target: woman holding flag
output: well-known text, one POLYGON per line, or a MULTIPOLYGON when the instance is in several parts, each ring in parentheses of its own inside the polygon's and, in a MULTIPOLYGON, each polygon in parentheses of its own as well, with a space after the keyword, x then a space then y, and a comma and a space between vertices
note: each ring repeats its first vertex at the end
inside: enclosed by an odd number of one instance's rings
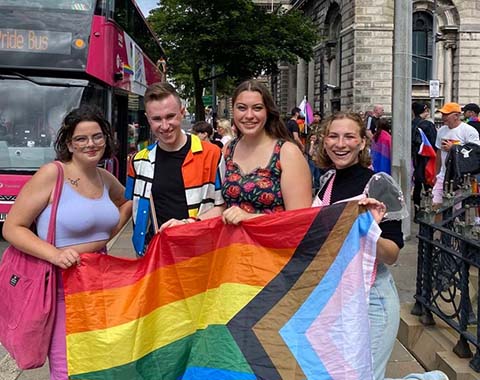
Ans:
MULTIPOLYGON (((57 135, 55 143, 57 158, 61 163, 64 175, 63 186, 56 216, 55 246, 46 241, 53 196, 52 192, 57 178, 57 167, 52 163, 46 164, 25 184, 15 202, 3 227, 3 236, 11 244, 24 252, 53 264, 59 269, 67 269, 81 263, 81 253, 90 252, 106 254, 106 244, 125 224, 131 216, 132 203, 124 198, 124 187, 112 174, 97 166, 101 160, 110 157, 114 148, 114 141, 110 124, 97 108, 84 105, 67 114, 57 135), (29 227, 36 224, 36 235, 29 227)), ((51 380, 68 380, 66 355, 65 304, 62 277, 58 275, 55 320, 48 354, 51 380)))
MULTIPOLYGON (((399 324, 400 304, 394 280, 387 266, 395 263, 404 244, 400 220, 408 216, 400 188, 391 177, 383 173, 376 174, 369 168, 371 161, 368 151, 368 142, 367 131, 359 114, 338 112, 326 119, 323 143, 323 149, 320 150, 318 160, 321 167, 333 169, 323 175, 320 180, 320 190, 314 201, 314 205, 327 205, 351 199, 360 199, 359 204, 368 207, 382 231, 377 243, 377 254, 375 279, 370 290, 369 311, 371 348, 375 380, 384 380, 386 367, 395 343, 399 324)), ((440 370, 427 373, 409 375, 404 379, 449 380, 440 370)))
POLYGON ((225 179, 222 186, 222 192, 227 208, 223 213, 223 218, 226 223, 237 224, 241 222, 263 214, 286 210, 305 208, 311 206, 311 178, 307 162, 299 148, 292 142, 287 129, 281 120, 279 112, 268 89, 262 84, 255 80, 249 80, 240 84, 234 92, 232 101, 234 124, 239 134, 226 148, 225 154, 226 168, 225 179))

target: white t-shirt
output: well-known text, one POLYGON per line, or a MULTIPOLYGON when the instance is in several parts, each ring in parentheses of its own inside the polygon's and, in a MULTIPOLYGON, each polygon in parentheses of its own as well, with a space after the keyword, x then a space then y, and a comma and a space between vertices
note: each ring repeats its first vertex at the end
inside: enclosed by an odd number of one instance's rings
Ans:
POLYGON ((448 153, 447 151, 441 150, 441 143, 443 139, 454 140, 455 144, 463 145, 467 143, 474 143, 480 146, 479 134, 475 128, 463 122, 461 122, 458 126, 454 128, 450 128, 445 125, 438 130, 435 144, 437 148, 441 151, 441 169, 438 175, 443 178, 446 170, 445 163, 448 153))
POLYGON ((222 137, 220 141, 222 142, 223 146, 227 145, 230 140, 232 140, 232 137, 228 135, 226 135, 222 137))

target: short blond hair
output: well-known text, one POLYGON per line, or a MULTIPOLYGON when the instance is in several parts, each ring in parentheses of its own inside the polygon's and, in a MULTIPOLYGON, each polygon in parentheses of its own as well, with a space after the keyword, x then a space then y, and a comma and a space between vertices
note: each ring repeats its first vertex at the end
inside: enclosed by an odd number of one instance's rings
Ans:
POLYGON ((230 121, 224 118, 221 118, 217 120, 217 130, 218 128, 222 128, 225 130, 226 134, 232 137, 234 137, 234 134, 231 125, 230 121))

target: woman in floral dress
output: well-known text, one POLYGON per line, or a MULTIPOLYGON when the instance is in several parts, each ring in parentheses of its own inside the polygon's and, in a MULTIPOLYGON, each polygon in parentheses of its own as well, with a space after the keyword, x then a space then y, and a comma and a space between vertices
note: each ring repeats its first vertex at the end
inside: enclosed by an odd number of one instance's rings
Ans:
POLYGON ((226 223, 236 224, 260 215, 275 212, 309 207, 312 201, 311 188, 311 178, 308 165, 301 151, 291 140, 271 95, 264 85, 255 80, 249 80, 240 84, 236 89, 233 96, 233 114, 234 124, 239 134, 225 149, 226 171, 222 191, 227 208, 223 213, 223 218, 226 223))

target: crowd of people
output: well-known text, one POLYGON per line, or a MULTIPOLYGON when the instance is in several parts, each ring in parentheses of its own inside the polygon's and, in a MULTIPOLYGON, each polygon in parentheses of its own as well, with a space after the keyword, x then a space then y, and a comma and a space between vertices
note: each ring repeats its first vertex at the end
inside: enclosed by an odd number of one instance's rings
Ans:
MULTIPOLYGON (((6 240, 27 253, 55 264, 61 270, 81 262, 82 252, 106 253, 105 244, 133 217, 133 247, 139 257, 144 255, 152 237, 161 230, 220 216, 225 223, 236 225, 261 215, 310 207, 323 206, 355 198, 370 211, 382 232, 377 244, 376 276, 370 292, 368 315, 371 327, 370 336, 375 380, 384 379, 386 367, 397 335, 400 314, 397 290, 388 266, 395 263, 403 246, 402 219, 408 216, 399 187, 389 175, 391 147, 390 123, 383 117, 384 109, 379 104, 363 117, 358 113, 338 112, 322 120, 322 115, 315 111, 313 123, 301 126, 301 110, 294 108, 285 124, 269 90, 257 80, 247 80, 238 85, 232 96, 233 120, 219 119, 214 127, 204 120, 194 123, 191 135, 180 128, 186 111, 175 88, 166 82, 150 85, 144 97, 146 115, 155 142, 134 155, 129 163, 126 187, 107 171, 98 168, 99 162, 113 153, 112 129, 99 110, 84 105, 67 115, 57 136, 55 146, 57 157, 64 167, 65 178, 57 218, 57 237, 55 246, 45 242, 46 228, 57 170, 53 163, 43 166, 23 188, 4 225, 3 233, 6 240), (35 220, 37 224, 37 234, 30 229, 35 220)), ((414 204, 418 207, 420 191, 432 188, 437 201, 446 153, 456 143, 478 142, 478 105, 467 104, 463 110, 467 123, 461 121, 462 108, 456 103, 447 103, 440 110, 444 126, 437 131, 434 124, 428 120, 429 110, 424 103, 413 103, 412 136, 421 135, 413 142, 412 155, 414 167, 414 204), (424 175, 427 162, 420 149, 423 135, 437 151, 436 182, 424 175)), ((50 351, 51 380, 68 379, 65 346, 65 309, 61 281, 58 285, 57 315, 50 351)), ((442 372, 434 371, 423 374, 407 375, 407 379, 449 380, 442 372)))

